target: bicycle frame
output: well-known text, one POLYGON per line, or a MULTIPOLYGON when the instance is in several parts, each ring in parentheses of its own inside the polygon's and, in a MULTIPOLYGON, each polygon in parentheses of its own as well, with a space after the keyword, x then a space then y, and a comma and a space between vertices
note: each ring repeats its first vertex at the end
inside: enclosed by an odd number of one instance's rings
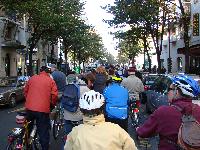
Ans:
POLYGON ((52 121, 53 135, 54 139, 56 140, 59 134, 59 132, 64 125, 63 121, 64 115, 63 116, 64 111, 61 105, 61 104, 58 103, 53 111, 54 114, 55 112, 55 116, 52 121))
POLYGON ((35 138, 37 128, 36 127, 35 120, 34 123, 33 128, 30 133, 29 135, 29 124, 32 122, 25 119, 24 123, 23 124, 20 128, 14 128, 10 134, 8 136, 8 143, 9 143, 7 147, 7 150, 16 150, 14 149, 23 150, 21 149, 25 150, 29 150, 36 138, 36 136, 35 138), (13 145, 14 147, 14 148, 12 147, 13 145), (13 144, 14 142, 14 146, 13 144))

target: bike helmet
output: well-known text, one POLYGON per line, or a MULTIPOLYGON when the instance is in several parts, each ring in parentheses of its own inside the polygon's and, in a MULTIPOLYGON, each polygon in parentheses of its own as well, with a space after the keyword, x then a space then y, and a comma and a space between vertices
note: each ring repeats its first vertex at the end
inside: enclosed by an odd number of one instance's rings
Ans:
POLYGON ((112 75, 111 80, 114 82, 122 82, 122 78, 121 77, 113 76, 112 75))
POLYGON ((193 79, 192 78, 185 75, 179 75, 181 76, 176 76, 172 79, 174 84, 181 90, 183 94, 188 96, 193 97, 197 96, 200 92, 200 88, 199 87, 198 82, 193 79))
POLYGON ((40 72, 45 71, 47 73, 51 73, 51 68, 48 66, 43 66, 40 68, 40 72))
POLYGON ((87 110, 91 110, 99 108, 101 108, 101 106, 103 106, 105 100, 103 95, 98 92, 95 92, 94 90, 90 90, 92 91, 89 91, 83 94, 80 99, 79 104, 80 108, 83 109, 87 110))

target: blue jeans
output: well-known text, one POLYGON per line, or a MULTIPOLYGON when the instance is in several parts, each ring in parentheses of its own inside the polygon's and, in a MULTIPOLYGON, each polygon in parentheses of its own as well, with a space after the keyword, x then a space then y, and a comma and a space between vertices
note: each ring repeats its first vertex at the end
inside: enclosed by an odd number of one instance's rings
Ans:
MULTIPOLYGON (((75 126, 71 123, 73 122, 69 120, 64 120, 64 129, 65 135, 67 135, 73 130, 71 129, 75 126)), ((66 142, 67 141, 62 141, 64 142, 62 147, 61 150, 64 150, 64 146, 66 142)))
MULTIPOLYGON (((64 130, 65 134, 66 135, 67 135, 71 132, 73 127, 77 126, 79 124, 74 123, 77 122, 75 120, 73 124, 73 121, 67 120, 65 120, 64 124, 64 128, 65 132, 64 130)), ((64 141, 64 144, 62 150, 64 150, 64 146, 66 141, 64 141)), ((81 122, 77 121, 78 123, 82 122, 80 121, 81 122)))
POLYGON ((38 112, 34 111, 27 110, 27 120, 30 121, 31 121, 29 130, 33 127, 34 120, 36 120, 37 132, 39 136, 39 140, 42 148, 42 150, 47 150, 49 149, 50 135, 50 127, 51 129, 50 122, 49 113, 38 112))
POLYGON ((73 130, 71 129, 75 126, 71 123, 73 122, 69 120, 65 120, 64 124, 65 134, 67 135, 73 130))

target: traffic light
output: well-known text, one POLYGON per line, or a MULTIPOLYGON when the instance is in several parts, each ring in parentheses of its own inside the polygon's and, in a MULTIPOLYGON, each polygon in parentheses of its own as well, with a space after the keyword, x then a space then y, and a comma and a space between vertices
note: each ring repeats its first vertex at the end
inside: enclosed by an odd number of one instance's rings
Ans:
POLYGON ((167 59, 168 65, 168 73, 171 73, 172 67, 172 59, 170 58, 167 59))

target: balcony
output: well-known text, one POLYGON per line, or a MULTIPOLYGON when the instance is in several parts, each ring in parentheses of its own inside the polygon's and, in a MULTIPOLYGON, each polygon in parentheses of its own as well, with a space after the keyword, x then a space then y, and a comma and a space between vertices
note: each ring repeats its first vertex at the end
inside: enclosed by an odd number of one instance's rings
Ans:
POLYGON ((1 47, 12 48, 19 49, 23 49, 27 46, 20 44, 22 43, 17 40, 11 40, 9 41, 3 41, 1 45, 1 47))
POLYGON ((22 40, 22 32, 24 31, 19 29, 19 24, 14 21, 9 19, 5 17, 0 17, 0 18, 3 22, 4 26, 3 27, 3 32, 2 37, 3 37, 1 45, 1 47, 13 48, 18 49, 22 49, 26 47, 25 44, 24 39, 25 41, 24 37, 22 40))

